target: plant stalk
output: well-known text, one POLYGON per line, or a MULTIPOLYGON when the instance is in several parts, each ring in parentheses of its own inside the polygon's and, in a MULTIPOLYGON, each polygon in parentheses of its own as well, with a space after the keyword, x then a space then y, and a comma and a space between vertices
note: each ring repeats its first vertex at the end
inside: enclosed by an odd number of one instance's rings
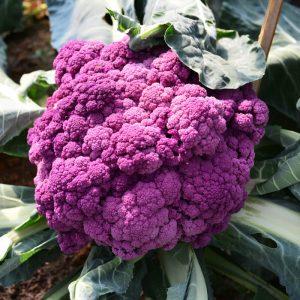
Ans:
POLYGON ((37 215, 37 218, 34 214, 33 218, 29 219, 29 220, 0 237, 0 262, 4 260, 8 253, 12 248, 14 245, 20 242, 24 239, 30 236, 47 228, 48 228, 46 219, 37 215))

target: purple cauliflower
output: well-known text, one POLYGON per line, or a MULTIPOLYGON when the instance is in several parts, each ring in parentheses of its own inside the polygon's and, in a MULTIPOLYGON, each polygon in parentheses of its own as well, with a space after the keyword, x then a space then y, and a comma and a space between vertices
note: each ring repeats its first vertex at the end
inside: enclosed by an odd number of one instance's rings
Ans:
POLYGON ((211 91, 200 85, 196 75, 181 63, 176 54, 167 48, 159 47, 140 52, 132 52, 128 46, 128 39, 105 46, 102 42, 80 41, 71 41, 62 48, 54 62, 58 90, 47 100, 47 109, 29 132, 28 141, 31 146, 29 155, 31 162, 37 165, 36 188, 35 197, 38 211, 47 218, 50 227, 57 231, 60 248, 67 253, 72 253, 92 241, 112 248, 114 253, 124 259, 131 259, 157 248, 171 249, 180 241, 189 242, 195 247, 203 247, 210 242, 212 235, 225 229, 231 215, 241 208, 247 195, 245 188, 254 159, 254 146, 263 136, 268 117, 268 109, 264 102, 259 100, 249 85, 233 90, 211 91))

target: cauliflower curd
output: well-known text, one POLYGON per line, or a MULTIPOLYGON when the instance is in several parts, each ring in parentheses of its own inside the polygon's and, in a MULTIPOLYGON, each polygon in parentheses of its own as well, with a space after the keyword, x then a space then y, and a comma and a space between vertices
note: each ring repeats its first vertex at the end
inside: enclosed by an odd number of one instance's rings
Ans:
POLYGON ((38 171, 35 180, 37 210, 46 217, 50 227, 57 231, 60 248, 67 253, 75 252, 91 241, 111 247, 114 253, 124 259, 131 259, 157 248, 171 249, 180 241, 189 242, 195 247, 202 247, 208 244, 212 236, 226 228, 231 214, 237 212, 242 206, 247 195, 245 188, 254 159, 254 146, 262 138, 268 117, 268 107, 257 97, 249 85, 236 90, 211 91, 201 86, 196 75, 181 63, 176 54, 167 48, 159 47, 140 52, 134 52, 129 49, 128 39, 105 46, 102 42, 80 41, 69 41, 60 51, 54 62, 58 90, 47 100, 47 109, 29 131, 30 159, 37 167, 38 171))

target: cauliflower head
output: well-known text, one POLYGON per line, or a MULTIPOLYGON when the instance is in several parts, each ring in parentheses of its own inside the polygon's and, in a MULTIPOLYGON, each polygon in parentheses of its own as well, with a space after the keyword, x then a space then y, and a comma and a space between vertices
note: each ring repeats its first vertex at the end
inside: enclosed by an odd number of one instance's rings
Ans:
POLYGON ((140 52, 130 51, 127 39, 107 45, 94 41, 70 41, 60 51, 54 62, 58 88, 48 100, 46 110, 29 131, 28 141, 31 146, 29 155, 30 159, 37 167, 35 199, 39 213, 46 216, 49 226, 57 231, 60 248, 67 253, 77 251, 91 241, 110 247, 114 253, 124 259, 131 259, 157 248, 171 249, 180 241, 189 242, 195 247, 203 247, 210 242, 212 235, 225 229, 231 215, 241 208, 247 195, 245 188, 254 159, 254 146, 263 136, 268 117, 268 109, 264 102, 259 100, 249 85, 235 90, 212 91, 201 86, 195 73, 186 68, 172 50, 163 47, 159 47, 140 52))

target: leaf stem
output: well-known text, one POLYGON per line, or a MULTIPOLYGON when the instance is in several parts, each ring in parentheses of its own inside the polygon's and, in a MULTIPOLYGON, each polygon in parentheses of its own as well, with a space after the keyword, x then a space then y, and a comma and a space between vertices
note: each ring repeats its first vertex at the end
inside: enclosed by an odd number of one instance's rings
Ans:
POLYGON ((161 24, 159 25, 152 26, 145 31, 140 33, 140 38, 142 39, 146 39, 150 37, 162 35, 162 37, 166 29, 169 25, 170 24, 161 24))
POLYGON ((35 214, 31 216, 28 220, 19 226, 13 229, 2 236, 0 238, 0 262, 4 260, 7 255, 14 245, 20 242, 24 239, 35 234, 36 233, 41 231, 47 228, 47 220, 36 213, 35 214))
POLYGON ((32 235, 38 232, 47 228, 48 227, 47 224, 46 219, 42 218, 41 217, 38 221, 30 226, 23 228, 19 230, 18 228, 12 230, 7 233, 6 236, 10 238, 13 242, 13 244, 15 244, 21 241, 27 237, 32 235))

